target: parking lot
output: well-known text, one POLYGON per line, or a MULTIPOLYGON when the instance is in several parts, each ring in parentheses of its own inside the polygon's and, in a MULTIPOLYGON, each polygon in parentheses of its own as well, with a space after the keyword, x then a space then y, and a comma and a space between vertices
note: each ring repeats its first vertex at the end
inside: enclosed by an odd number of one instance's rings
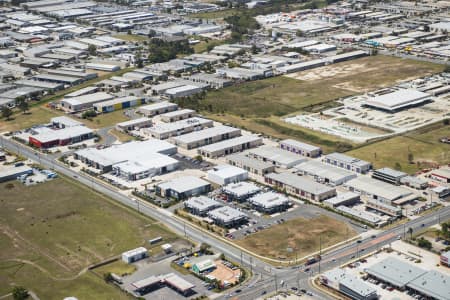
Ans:
MULTIPOLYGON (((358 232, 363 232, 366 230, 361 227, 351 224, 347 218, 316 206, 307 204, 297 199, 291 198, 292 206, 285 211, 276 213, 270 215, 264 214, 253 209, 247 201, 240 202, 234 201, 227 201, 219 188, 208 195, 213 198, 224 206, 228 206, 239 210, 246 214, 249 218, 248 222, 236 228, 229 229, 227 236, 230 239, 242 239, 249 235, 293 219, 300 218, 310 219, 315 218, 321 215, 326 215, 336 219, 347 223, 358 232)), ((171 207, 171 211, 177 208, 182 208, 184 204, 180 203, 175 206, 171 207)), ((272 191, 271 187, 262 187, 262 191, 272 191)))
POLYGON ((123 284, 120 285, 121 288, 126 290, 133 294, 135 289, 131 284, 137 281, 142 280, 151 276, 156 276, 173 273, 179 276, 194 285, 196 286, 193 288, 194 294, 186 297, 167 286, 160 287, 147 294, 139 295, 141 297, 148 300, 161 299, 169 299, 173 300, 182 299, 190 299, 198 297, 202 295, 210 296, 214 294, 213 292, 209 291, 203 281, 193 275, 187 274, 182 274, 174 269, 170 265, 173 257, 154 263, 147 259, 135 263, 137 271, 130 275, 123 278, 123 284))

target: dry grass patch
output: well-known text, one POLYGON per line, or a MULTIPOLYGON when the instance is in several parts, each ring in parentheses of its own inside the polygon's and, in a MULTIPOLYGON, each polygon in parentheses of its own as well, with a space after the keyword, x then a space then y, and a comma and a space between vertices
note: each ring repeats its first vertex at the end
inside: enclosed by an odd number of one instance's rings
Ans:
POLYGON ((320 246, 320 235, 322 240, 322 249, 333 245, 349 238, 353 237, 357 233, 350 226, 345 223, 327 216, 323 215, 311 219, 300 218, 288 221, 282 224, 273 226, 269 228, 249 236, 242 240, 235 241, 241 246, 260 255, 271 258, 282 259, 288 259, 304 257, 319 250, 320 246), (287 249, 292 248, 292 252, 287 249))

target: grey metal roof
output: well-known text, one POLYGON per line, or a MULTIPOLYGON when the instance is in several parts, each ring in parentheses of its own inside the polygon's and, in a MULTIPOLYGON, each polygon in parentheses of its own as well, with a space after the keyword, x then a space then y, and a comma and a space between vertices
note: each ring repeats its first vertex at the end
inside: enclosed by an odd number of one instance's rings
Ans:
POLYGON ((172 138, 175 140, 179 143, 182 143, 187 144, 195 142, 217 136, 219 135, 228 134, 241 131, 240 130, 236 128, 228 126, 222 125, 221 126, 217 126, 197 131, 179 136, 172 138))
POLYGON ((450 300, 450 276, 436 271, 429 271, 423 275, 413 280, 407 284, 408 287, 418 291, 423 294, 438 300, 450 300))
POLYGON ((288 145, 305 150, 306 151, 313 151, 320 150, 320 147, 319 147, 305 143, 291 139, 287 139, 282 141, 281 140, 280 144, 284 144, 288 145))
POLYGON ((382 168, 375 170, 375 172, 383 174, 388 176, 395 177, 403 177, 407 175, 407 173, 406 173, 389 168, 385 167, 383 168, 382 168))
POLYGON ((274 166, 270 163, 266 162, 256 159, 249 157, 242 153, 239 153, 227 156, 227 160, 230 162, 234 162, 238 164, 242 164, 242 166, 245 166, 254 169, 258 170, 262 170, 274 166))
POLYGON ((363 281, 359 278, 354 275, 349 273, 342 269, 333 269, 326 272, 322 276, 331 281, 340 283, 352 291, 363 297, 367 297, 373 294, 376 294, 376 290, 368 285, 363 281))
POLYGON ((265 193, 261 193, 254 196, 248 199, 249 202, 255 205, 260 206, 266 208, 272 208, 288 204, 289 203, 289 199, 285 196, 281 194, 273 192, 267 192, 265 193))
POLYGON ((350 200, 353 199, 358 198, 358 199, 360 198, 359 194, 352 192, 343 192, 345 193, 340 193, 336 196, 332 198, 325 200, 324 199, 324 203, 332 204, 333 205, 337 205, 350 200))
POLYGON ((260 191, 261 190, 258 186, 251 182, 240 182, 238 183, 231 183, 223 187, 222 190, 227 194, 235 195, 236 197, 240 197, 256 193, 260 191))
POLYGON ((160 188, 165 190, 170 189, 176 191, 177 193, 181 193, 193 190, 202 187, 210 185, 208 182, 197 177, 193 176, 182 176, 184 177, 180 177, 172 179, 172 180, 161 183, 158 185, 160 188))
POLYGON ((230 222, 239 220, 245 218, 247 218, 247 215, 236 209, 226 206, 218 208, 217 208, 209 212, 208 215, 211 218, 215 220, 219 220, 226 223, 226 222, 230 222))
POLYGON ((325 158, 329 158, 335 160, 345 163, 350 164, 357 166, 364 166, 368 164, 370 164, 370 162, 369 162, 340 153, 335 152, 325 156, 325 158))
POLYGON ((299 176, 295 174, 286 172, 284 173, 271 173, 265 176, 271 179, 304 191, 311 194, 317 195, 329 192, 335 190, 334 188, 318 183, 307 178, 303 176, 299 176))
POLYGON ((209 208, 220 206, 220 203, 208 197, 204 196, 201 196, 197 197, 193 197, 185 201, 184 204, 187 207, 194 208, 202 211, 204 210, 211 209, 209 208))
POLYGON ((399 287, 404 287, 410 282, 426 273, 426 271, 407 262, 398 259, 393 257, 387 257, 387 258, 371 266, 365 270, 367 273, 399 287))
POLYGON ((208 152, 213 152, 218 151, 229 148, 248 143, 253 143, 259 141, 263 142, 262 141, 262 139, 256 136, 250 135, 246 135, 234 138, 204 146, 198 149, 208 152))
POLYGON ((345 183, 346 186, 351 187, 357 190, 362 191, 368 194, 375 195, 384 199, 392 201, 411 195, 412 193, 411 191, 405 188, 397 186, 378 180, 366 176, 364 177, 358 177, 351 180, 345 183))
POLYGON ((249 150, 248 153, 260 157, 262 157, 268 160, 273 161, 278 164, 283 166, 287 166, 289 167, 307 160, 306 158, 285 150, 275 147, 268 146, 259 147, 254 149, 249 150))
POLYGON ((300 164, 294 167, 296 169, 314 176, 318 176, 322 178, 327 178, 334 182, 347 180, 358 177, 355 173, 341 168, 334 167, 328 164, 326 164, 316 160, 311 160, 300 164))

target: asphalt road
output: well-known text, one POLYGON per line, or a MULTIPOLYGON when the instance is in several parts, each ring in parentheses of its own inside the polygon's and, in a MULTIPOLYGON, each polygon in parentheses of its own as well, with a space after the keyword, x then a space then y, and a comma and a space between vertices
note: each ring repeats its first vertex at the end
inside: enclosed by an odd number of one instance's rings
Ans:
POLYGON ((306 273, 304 266, 298 267, 274 268, 267 263, 242 251, 235 247, 216 238, 198 229, 183 221, 174 218, 171 212, 151 206, 145 202, 130 198, 118 192, 115 188, 94 179, 84 174, 75 172, 66 166, 56 163, 52 157, 37 152, 21 144, 0 137, 0 145, 9 150, 31 159, 66 176, 70 177, 116 200, 123 204, 134 208, 142 213, 162 222, 178 233, 198 242, 204 242, 209 244, 218 251, 222 252, 228 257, 242 264, 252 270, 255 277, 244 286, 237 287, 218 299, 228 298, 231 294, 241 299, 255 299, 265 292, 269 293, 277 290, 294 288, 311 290, 316 299, 327 299, 328 297, 318 291, 313 291, 309 284, 309 278, 323 271, 331 269, 359 256, 363 253, 371 252, 396 240, 399 236, 403 236, 410 227, 414 231, 431 226, 437 223, 450 219, 450 207, 446 207, 405 224, 394 227, 379 234, 375 238, 370 237, 363 240, 359 243, 351 243, 326 253, 322 253, 322 262, 307 266, 310 270, 306 273), (242 290, 238 293, 232 291, 242 290))

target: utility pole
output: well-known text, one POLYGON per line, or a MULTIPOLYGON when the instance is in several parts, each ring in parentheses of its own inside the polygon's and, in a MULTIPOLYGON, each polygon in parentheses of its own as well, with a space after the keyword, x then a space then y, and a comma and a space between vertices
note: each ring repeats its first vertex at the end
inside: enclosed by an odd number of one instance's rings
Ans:
POLYGON ((276 294, 278 291, 277 276, 277 274, 276 273, 274 274, 275 282, 276 294))
POLYGON ((243 253, 244 252, 240 251, 240 259, 241 263, 240 263, 242 267, 243 265, 243 253))
POLYGON ((321 254, 322 248, 322 240, 321 235, 322 237, 321 233, 319 236, 320 240, 319 256, 318 269, 318 274, 320 274, 321 265, 322 253, 321 254))

